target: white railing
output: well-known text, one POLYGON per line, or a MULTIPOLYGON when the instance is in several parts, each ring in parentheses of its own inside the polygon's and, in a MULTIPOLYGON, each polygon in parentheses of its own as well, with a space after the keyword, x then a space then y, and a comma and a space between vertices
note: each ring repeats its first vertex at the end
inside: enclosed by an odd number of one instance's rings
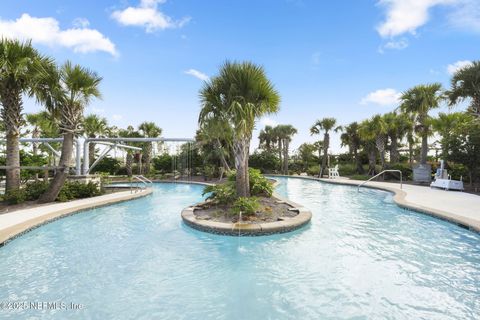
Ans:
POLYGON ((402 189, 403 185, 403 181, 402 172, 399 170, 383 170, 383 171, 372 177, 366 181, 363 182, 357 186, 357 192, 359 191, 360 187, 361 187, 373 179, 387 172, 396 172, 400 173, 400 189, 402 189))
MULTIPOLYGON (((136 180, 137 180, 137 185, 135 191, 136 192, 140 189, 146 189, 150 184, 150 186, 153 185, 153 182, 147 178, 142 175, 135 175, 131 177, 136 180), (143 186, 143 188, 140 188, 138 185, 138 183, 141 183, 143 186)), ((132 192, 132 187, 131 190, 132 192)))

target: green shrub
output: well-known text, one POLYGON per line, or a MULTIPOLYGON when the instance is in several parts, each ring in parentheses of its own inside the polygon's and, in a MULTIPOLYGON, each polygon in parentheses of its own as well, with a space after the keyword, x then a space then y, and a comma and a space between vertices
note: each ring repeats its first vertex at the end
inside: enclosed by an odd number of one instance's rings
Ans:
POLYGON ((253 168, 255 168, 261 170, 261 172, 269 172, 269 173, 273 172, 280 166, 280 162, 276 153, 265 151, 260 153, 256 152, 249 157, 249 165, 253 168))
POLYGON ((233 207, 232 209, 233 213, 237 214, 241 212, 243 214, 248 215, 252 215, 256 212, 260 205, 259 204, 258 198, 254 197, 240 197, 233 203, 233 207))
POLYGON ((92 173, 107 173, 111 175, 115 175, 119 171, 121 166, 119 160, 113 158, 106 156, 108 157, 105 157, 93 168, 92 173))
POLYGON ((27 183, 27 184, 25 188, 26 200, 30 201, 34 201, 38 199, 47 189, 49 184, 43 181, 36 181, 34 182, 27 183))
POLYGON ((171 172, 172 170, 172 160, 173 160, 172 156, 167 153, 158 156, 154 158, 153 159, 153 165, 154 169, 163 172, 171 172))
MULTIPOLYGON (((263 196, 270 197, 273 192, 273 186, 267 178, 261 174, 260 170, 252 168, 249 168, 249 176, 250 192, 252 196, 263 196)), ((228 182, 235 183, 236 179, 236 172, 232 170, 228 176, 228 182)))
POLYGON ((25 190, 21 189, 17 189, 19 190, 11 190, 5 193, 4 198, 3 196, 4 201, 11 205, 18 204, 22 203, 26 201, 26 195, 25 190))
POLYGON ((311 176, 318 176, 318 175, 320 171, 320 165, 313 165, 315 166, 310 166, 307 170, 307 174, 311 176))
POLYGON ((77 181, 75 182, 66 182, 59 193, 57 197, 57 201, 63 202, 75 199, 87 198, 100 195, 101 193, 97 184, 92 182, 85 183, 81 183, 77 181))
MULTIPOLYGON (((398 163, 389 166, 388 169, 396 170, 400 170, 402 172, 402 176, 404 180, 411 180, 413 176, 413 171, 409 163, 398 163)), ((396 180, 400 178, 398 173, 386 173, 385 175, 385 179, 387 180, 391 179, 396 180)))
POLYGON ((203 195, 209 194, 206 200, 210 200, 217 204, 226 204, 230 203, 234 201, 236 197, 236 192, 234 184, 229 181, 225 183, 216 185, 212 185, 205 187, 203 191, 203 195))
POLYGON ((349 176, 354 175, 357 173, 356 170, 356 165, 354 164, 349 163, 345 164, 339 164, 339 172, 340 176, 349 176))

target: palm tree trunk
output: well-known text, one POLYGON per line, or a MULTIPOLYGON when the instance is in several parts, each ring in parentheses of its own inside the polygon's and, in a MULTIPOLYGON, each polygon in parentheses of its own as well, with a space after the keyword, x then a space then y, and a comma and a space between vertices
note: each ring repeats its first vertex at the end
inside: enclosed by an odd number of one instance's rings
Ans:
POLYGON ((218 140, 220 139, 216 139, 215 143, 219 151, 219 155, 222 165, 226 171, 230 171, 230 168, 225 158, 224 151, 221 142, 218 140))
POLYGON ((7 133, 6 138, 7 138, 6 149, 7 154, 6 165, 8 167, 13 167, 6 170, 6 192, 13 190, 16 190, 20 188, 20 168, 19 139, 19 135, 15 134, 7 133))
POLYGON ((390 156, 390 162, 391 164, 395 164, 399 162, 399 160, 398 143, 397 137, 394 135, 391 136, 390 156))
POLYGON ((423 133, 422 135, 422 139, 421 156, 420 162, 421 164, 425 164, 427 163, 428 145, 428 135, 427 133, 423 133))
POLYGON ((246 147, 247 143, 245 138, 241 138, 234 141, 235 164, 236 172, 236 193, 238 197, 248 197, 249 193, 247 188, 248 180, 248 165, 246 151, 246 147))
POLYGON ((147 142, 146 147, 145 145, 144 162, 143 173, 145 174, 149 174, 150 170, 151 155, 152 151, 152 146, 150 142, 147 142))
POLYGON ((324 173, 327 166, 328 153, 329 143, 329 137, 328 133, 325 133, 324 138, 324 145, 322 163, 319 177, 322 178, 324 173))
MULTIPOLYGON (((95 143, 91 142, 89 144, 89 163, 91 166, 95 160, 95 143)), ((91 136, 88 138, 95 138, 95 136, 91 136)))
POLYGON ((4 89, 4 94, 1 98, 1 119, 4 123, 6 134, 6 150, 7 154, 6 165, 12 167, 12 168, 6 170, 6 192, 20 188, 20 163, 19 144, 20 128, 23 122, 22 111, 23 109, 21 92, 8 85, 4 89))
POLYGON ((362 165, 361 160, 359 156, 357 147, 355 146, 353 150, 355 161, 356 166, 356 170, 358 174, 364 174, 364 170, 362 165))
POLYGON ((282 141, 280 138, 278 141, 278 153, 280 166, 280 170, 278 171, 282 172, 283 161, 282 160, 282 141))
POLYGON ((369 169, 368 174, 374 176, 376 173, 376 167, 375 169, 376 163, 376 152, 375 147, 372 146, 370 150, 369 151, 369 169))
POLYGON ((284 174, 287 175, 289 174, 288 168, 289 154, 288 156, 289 143, 288 139, 285 139, 284 144, 284 174))
POLYGON ((133 156, 131 152, 127 152, 126 159, 126 164, 125 164, 128 177, 131 177, 132 175, 132 170, 133 156))
POLYGON ((55 175, 53 179, 45 193, 39 198, 39 203, 44 203, 51 202, 55 201, 69 174, 69 171, 72 158, 74 135, 72 132, 64 133, 64 138, 62 143, 61 156, 59 162, 59 167, 56 171, 55 175))

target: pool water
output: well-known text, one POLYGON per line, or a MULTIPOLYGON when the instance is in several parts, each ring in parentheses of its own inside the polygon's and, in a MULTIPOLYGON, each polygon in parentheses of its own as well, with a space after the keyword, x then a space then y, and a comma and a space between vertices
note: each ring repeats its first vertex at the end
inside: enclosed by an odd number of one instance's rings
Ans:
POLYGON ((92 210, 50 223, 15 239, 0 249, 0 301, 77 303, 83 306, 83 310, 31 310, 0 310, 0 319, 36 318, 55 319, 357 319, 480 319, 480 235, 441 220, 399 208, 394 204, 390 193, 367 189, 357 193, 355 188, 293 178, 278 178, 281 183, 277 188, 278 193, 311 209, 313 216, 310 224, 292 233, 259 237, 229 237, 200 232, 182 224, 180 216, 181 209, 201 200, 202 187, 198 185, 176 184, 155 184, 153 196, 92 210))

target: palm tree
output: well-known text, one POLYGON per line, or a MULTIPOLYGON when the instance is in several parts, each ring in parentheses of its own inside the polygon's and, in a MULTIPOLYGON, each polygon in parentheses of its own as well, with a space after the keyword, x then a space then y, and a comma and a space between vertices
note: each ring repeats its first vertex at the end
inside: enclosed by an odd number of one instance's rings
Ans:
POLYGON ((340 137, 342 146, 348 146, 350 154, 353 155, 356 167, 357 174, 363 174, 364 171, 358 151, 360 147, 362 142, 358 130, 359 130, 359 126, 357 122, 353 122, 343 128, 343 132, 340 137))
MULTIPOLYGON (((143 137, 150 138, 155 138, 160 136, 163 130, 153 122, 142 122, 138 127, 139 130, 143 137)), ((148 175, 150 171, 150 167, 152 152, 152 142, 148 142, 143 146, 144 161, 145 165, 143 168, 143 173, 148 175)))
POLYGON ((222 165, 224 171, 230 171, 230 166, 227 161, 227 158, 230 153, 232 138, 232 134, 231 127, 225 121, 220 121, 216 118, 211 118, 201 123, 200 128, 197 134, 197 140, 203 145, 212 143, 214 152, 218 157, 222 165))
POLYGON ((437 118, 432 119, 432 126, 435 131, 441 136, 441 141, 443 157, 448 159, 449 145, 449 138, 453 133, 456 128, 468 122, 470 118, 469 114, 462 112, 450 113, 446 113, 440 112, 437 118))
POLYGON ((52 60, 41 55, 32 46, 30 41, 26 42, 21 42, 16 40, 0 39, 0 101, 1 105, 0 116, 4 124, 6 135, 6 149, 7 155, 6 164, 8 168, 6 171, 6 192, 20 188, 20 160, 19 145, 20 129, 24 124, 22 95, 34 96, 39 88, 40 81, 46 74, 46 70, 53 65, 52 60))
POLYGON ((271 131, 272 141, 272 145, 274 145, 278 154, 280 168, 279 166, 279 172, 283 171, 282 170, 283 162, 283 155, 282 157, 283 151, 283 134, 280 130, 280 128, 277 124, 277 126, 273 127, 271 131))
POLYGON ((236 193, 238 197, 246 197, 250 195, 250 191, 248 171, 248 162, 249 148, 256 119, 266 114, 277 112, 280 101, 279 95, 267 77, 263 68, 249 62, 238 63, 234 62, 225 62, 221 68, 218 76, 205 83, 200 93, 202 107, 199 118, 200 124, 212 117, 228 122, 232 129, 233 135, 233 149, 235 157, 236 177, 236 193))
POLYGON ((96 73, 78 65, 73 65, 69 60, 57 70, 52 70, 48 81, 39 98, 53 114, 56 112, 60 115, 59 123, 61 132, 64 136, 62 144, 61 155, 58 168, 53 179, 45 193, 40 197, 39 202, 43 203, 54 201, 68 176, 72 158, 73 144, 75 136, 81 132, 81 127, 84 109, 90 102, 93 97, 100 98, 99 85, 102 79, 96 73))
POLYGON ((323 155, 321 167, 319 177, 322 177, 326 169, 330 137, 329 132, 333 129, 337 132, 341 127, 334 128, 336 124, 336 118, 324 118, 321 120, 317 120, 314 124, 310 129, 310 135, 319 134, 324 130, 323 149, 323 155))
POLYGON ((386 133, 390 140, 390 163, 393 164, 400 162, 400 154, 398 150, 399 146, 399 142, 403 139, 408 132, 412 125, 408 117, 404 114, 398 114, 395 112, 391 112, 384 115, 383 117, 386 127, 386 133))
POLYGON ((468 110, 478 117, 480 117, 480 61, 474 61, 473 63, 462 68, 454 74, 451 80, 451 89, 446 92, 450 105, 452 106, 466 99, 472 99, 468 110))
POLYGON ((369 162, 368 176, 369 175, 375 176, 376 172, 376 159, 377 143, 376 138, 377 128, 375 123, 371 119, 367 119, 360 123, 358 132, 362 141, 363 147, 368 156, 369 162))
POLYGON ((267 151, 271 151, 272 147, 276 142, 276 139, 274 129, 272 126, 266 125, 260 132, 258 137, 259 141, 259 148, 261 148, 267 151))
POLYGON ((428 113, 429 111, 438 107, 440 102, 443 98, 441 94, 442 86, 438 83, 432 83, 434 84, 423 85, 419 85, 412 88, 403 93, 401 97, 402 102, 400 108, 402 111, 413 116, 415 123, 415 131, 419 133, 422 140, 420 164, 425 165, 427 161, 428 148, 429 122, 429 117, 428 113))
POLYGON ((282 168, 283 174, 288 175, 288 171, 289 151, 289 144, 291 141, 292 136, 296 134, 298 130, 291 125, 278 125, 276 127, 278 131, 279 137, 281 138, 283 149, 282 148, 283 156, 283 163, 282 168))
MULTIPOLYGON (((102 118, 95 114, 92 114, 85 117, 83 122, 83 126, 85 135, 89 138, 96 138, 103 135, 107 134, 108 130, 108 126, 106 118, 102 118)), ((95 143, 91 142, 89 144, 89 163, 92 164, 95 160, 95 143)))

